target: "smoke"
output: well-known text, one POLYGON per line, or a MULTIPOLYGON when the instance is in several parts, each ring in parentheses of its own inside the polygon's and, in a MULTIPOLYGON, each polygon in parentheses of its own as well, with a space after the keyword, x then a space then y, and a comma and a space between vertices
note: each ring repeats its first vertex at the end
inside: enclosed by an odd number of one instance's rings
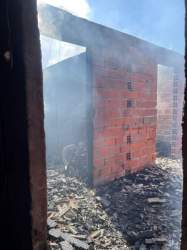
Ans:
MULTIPOLYGON (((85 48, 84 48, 80 46, 68 43, 62 41, 58 41, 54 39, 47 37, 41 35, 40 39, 41 39, 42 61, 43 68, 45 68, 70 57, 80 54, 85 51, 85 48)), ((88 0, 38 0, 38 5, 43 4, 49 4, 54 6, 65 10, 68 11, 77 16, 85 18, 89 18, 89 17, 91 13, 91 9, 87 1, 88 0)))
POLYGON ((69 58, 80 54, 84 52, 85 52, 86 48, 81 46, 56 40, 42 35, 40 37, 41 41, 42 59, 42 64, 43 68, 45 68, 64 60, 69 58))
POLYGON ((88 0, 38 0, 38 4, 42 4, 44 3, 52 5, 56 7, 61 8, 68 11, 77 16, 85 18, 89 17, 91 10, 91 9, 87 1, 88 0))

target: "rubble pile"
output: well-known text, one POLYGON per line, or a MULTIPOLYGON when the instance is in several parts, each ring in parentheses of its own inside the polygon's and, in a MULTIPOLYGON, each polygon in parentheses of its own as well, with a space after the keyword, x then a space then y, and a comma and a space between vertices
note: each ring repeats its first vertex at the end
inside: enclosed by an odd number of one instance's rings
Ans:
POLYGON ((179 161, 162 158, 159 158, 155 167, 147 168, 137 173, 130 174, 106 185, 101 186, 96 189, 92 189, 76 177, 68 177, 63 174, 61 170, 48 170, 48 229, 49 245, 52 250, 59 249, 70 250, 75 249, 93 249, 102 250, 106 249, 119 250, 144 250, 149 249, 178 250, 180 242, 181 201, 182 187, 182 173, 181 166, 179 161))
POLYGON ((138 173, 127 176, 100 188, 99 191, 103 198, 110 202, 109 208, 105 207, 105 211, 111 216, 112 221, 123 234, 129 243, 135 245, 137 249, 169 249, 176 250, 180 249, 179 245, 180 233, 181 212, 182 192, 182 168, 179 161, 158 158, 157 165, 151 168, 148 168, 138 173))
POLYGON ((120 249, 120 245, 124 247, 121 249, 126 249, 126 242, 121 233, 117 231, 111 220, 109 215, 104 210, 100 201, 100 197, 97 197, 95 190, 89 188, 82 182, 76 178, 70 177, 66 177, 61 173, 56 170, 48 170, 48 223, 50 244, 52 249, 111 249, 111 246, 116 246, 112 249, 120 249), (72 247, 62 247, 62 244, 67 244, 68 242, 72 247), (71 240, 66 238, 71 237, 71 240))

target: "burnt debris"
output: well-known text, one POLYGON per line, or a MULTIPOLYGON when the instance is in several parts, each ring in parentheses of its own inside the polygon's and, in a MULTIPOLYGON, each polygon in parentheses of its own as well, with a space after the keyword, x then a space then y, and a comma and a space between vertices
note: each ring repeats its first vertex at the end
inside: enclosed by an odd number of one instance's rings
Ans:
POLYGON ((48 218, 49 242, 51 249, 96 249, 100 250, 104 249, 123 250, 127 249, 136 250, 156 249, 175 250, 179 249, 180 243, 181 209, 182 181, 182 173, 180 161, 163 158, 159 158, 155 167, 145 169, 139 172, 121 178, 109 184, 101 186, 96 189, 88 188, 84 182, 75 177, 67 177, 59 170, 48 170, 48 218))

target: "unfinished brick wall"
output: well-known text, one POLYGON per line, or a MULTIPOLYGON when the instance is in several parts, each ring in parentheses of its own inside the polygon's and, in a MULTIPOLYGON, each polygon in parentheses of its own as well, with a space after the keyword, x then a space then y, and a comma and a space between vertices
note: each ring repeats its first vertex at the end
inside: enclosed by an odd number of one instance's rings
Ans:
MULTIPOLYGON (((156 120, 157 116, 156 112, 157 92, 157 65, 161 64, 174 69, 174 79, 173 86, 168 85, 169 93, 172 97, 172 108, 170 121, 172 124, 171 142, 169 156, 173 155, 180 151, 181 129, 180 123, 182 114, 182 96, 183 88, 180 84, 181 80, 177 80, 176 76, 182 78, 184 74, 183 69, 184 64, 182 56, 173 51, 159 47, 155 45, 137 38, 72 15, 65 11, 47 5, 42 7, 40 11, 41 29, 43 34, 56 39, 77 44, 86 47, 88 59, 87 64, 89 69, 88 80, 88 84, 92 97, 89 106, 90 111, 89 118, 90 133, 89 140, 93 142, 90 150, 92 153, 90 164, 93 170, 93 182, 95 185, 110 181, 132 171, 137 171, 146 166, 154 163, 156 151, 156 120), (50 12, 50 22, 48 17, 50 12), (94 114, 92 118, 92 108, 94 114)), ((169 128, 163 124, 162 129, 169 128)))
POLYGON ((111 49, 102 49, 102 51, 94 50, 93 55, 92 67, 93 73, 93 104, 95 111, 94 122, 93 161, 94 171, 93 169, 94 180, 94 184, 97 184, 113 180, 129 172, 137 171, 146 166, 154 163, 155 159, 156 131, 156 66, 145 56, 145 52, 129 46, 129 49, 123 53, 115 48, 111 49))

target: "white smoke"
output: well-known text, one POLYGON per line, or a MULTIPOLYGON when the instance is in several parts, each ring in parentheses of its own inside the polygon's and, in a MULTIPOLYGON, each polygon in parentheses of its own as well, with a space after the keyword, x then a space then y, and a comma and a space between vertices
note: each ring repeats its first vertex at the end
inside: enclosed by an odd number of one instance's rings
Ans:
POLYGON ((68 11, 77 16, 85 18, 89 17, 90 13, 91 13, 91 9, 87 1, 88 0, 38 0, 38 4, 41 4, 46 3, 54 6, 60 8, 64 9, 68 11))
POLYGON ((73 44, 60 41, 41 35, 40 38, 41 42, 42 58, 42 67, 45 68, 64 60, 82 53, 86 51, 86 48, 78 45, 73 44))
MULTIPOLYGON (((58 41, 41 35, 41 42, 42 58, 42 62, 43 68, 47 67, 61 61, 73 56, 77 55, 85 51, 85 48, 84 48, 80 46, 68 43, 62 41, 58 41)), ((37 1, 38 5, 43 4, 49 4, 56 7, 63 9, 77 16, 85 18, 88 18, 91 12, 91 9, 87 1, 88 0, 39 0, 37 1)))

